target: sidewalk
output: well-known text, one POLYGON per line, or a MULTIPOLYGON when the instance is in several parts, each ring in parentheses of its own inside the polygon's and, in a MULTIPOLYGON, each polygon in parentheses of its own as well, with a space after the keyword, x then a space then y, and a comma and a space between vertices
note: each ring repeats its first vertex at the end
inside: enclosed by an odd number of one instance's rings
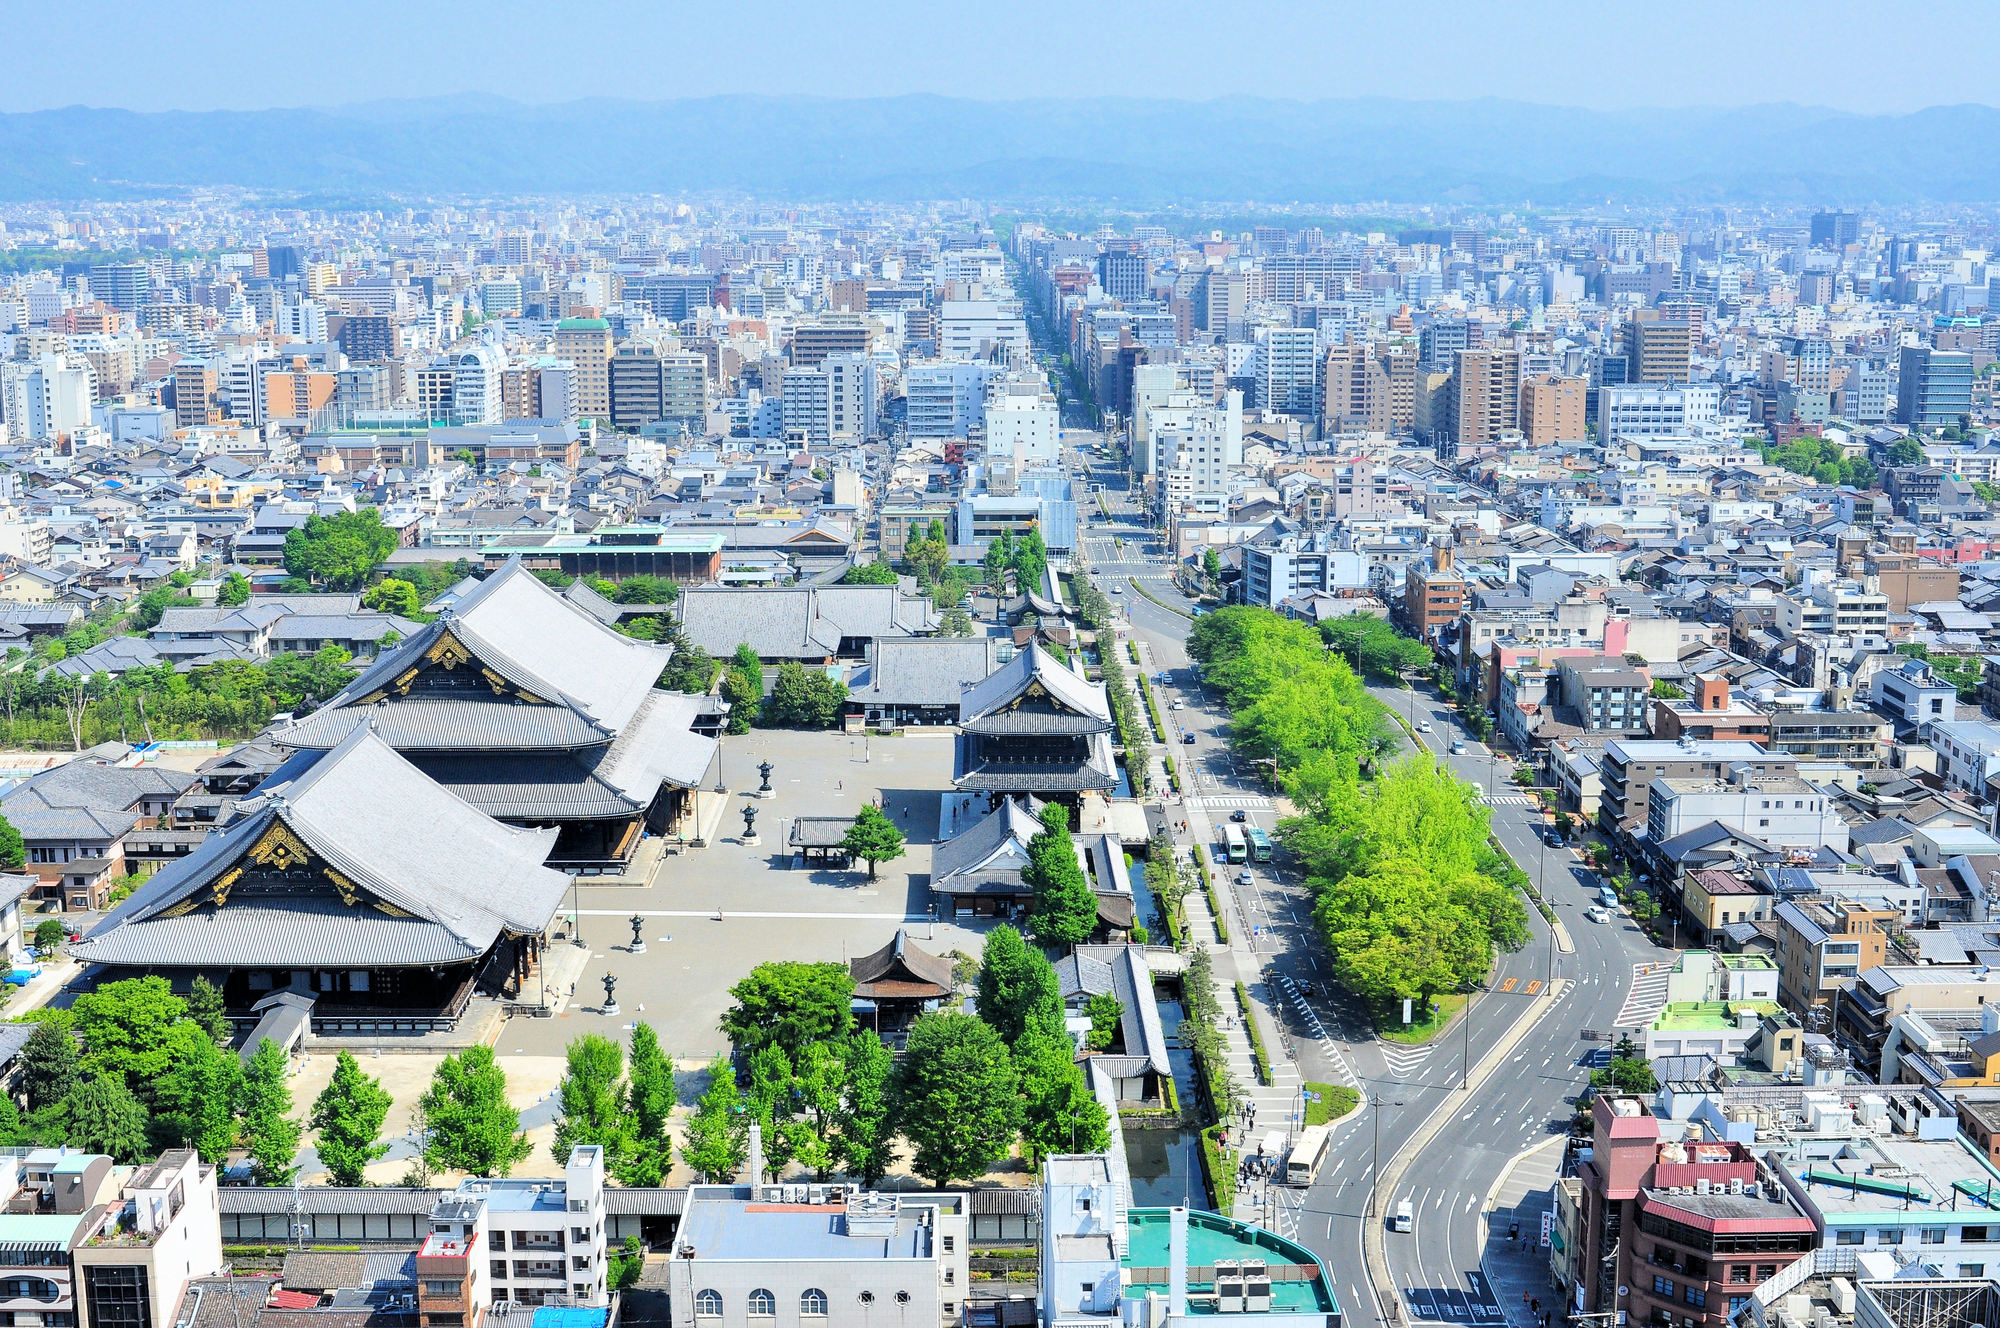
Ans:
MULTIPOLYGON (((1253 1117, 1228 1120, 1232 1148, 1254 1152, 1258 1141, 1273 1131, 1291 1138, 1301 1129, 1303 1075, 1295 1059, 1288 1056, 1278 1031, 1284 1026, 1282 1011, 1274 1006, 1283 996, 1266 988, 1264 962, 1227 873, 1212 873, 1217 898, 1225 909, 1229 945, 1219 945, 1206 894, 1191 890, 1184 901, 1189 942, 1211 952, 1218 1004, 1225 1016, 1223 1033, 1228 1067, 1246 1106, 1255 1110, 1253 1117), (1244 985, 1264 1048, 1272 1058, 1272 1085, 1259 1084, 1249 1038, 1234 990, 1239 981, 1244 985)), ((1162 777, 1158 794, 1172 825, 1185 820, 1188 830, 1174 835, 1177 856, 1186 863, 1191 844, 1212 845, 1216 834, 1206 809, 1173 794, 1162 777)), ((1259 1185, 1241 1186, 1232 1216, 1252 1222, 1264 1221, 1266 1206, 1259 1185)), ((1140 657, 1139 669, 1150 676, 1160 671, 1148 642, 1134 633, 1140 657)), ((1195 772, 1183 769, 1184 789, 1193 795, 1195 772)), ((1167 748, 1156 744, 1153 754, 1156 760, 1167 748)), ((1328 1077, 1346 1082, 1340 1073, 1328 1077)))
POLYGON ((1482 1268, 1500 1307, 1515 1328, 1540 1328, 1542 1315, 1561 1312, 1549 1279, 1550 1251, 1541 1241, 1543 1215, 1554 1211, 1552 1190, 1562 1161, 1564 1138, 1558 1136, 1517 1155, 1499 1177, 1483 1208, 1486 1224, 1482 1268), (1517 1221, 1521 1239, 1508 1236, 1517 1221))

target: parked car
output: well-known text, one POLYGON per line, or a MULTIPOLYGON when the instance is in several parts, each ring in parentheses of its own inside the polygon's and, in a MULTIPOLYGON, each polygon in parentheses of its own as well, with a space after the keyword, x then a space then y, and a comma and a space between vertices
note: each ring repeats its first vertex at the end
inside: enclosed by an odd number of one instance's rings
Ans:
POLYGON ((1233 810, 1230 816, 1230 820, 1239 823, 1247 822, 1247 812, 1241 809, 1233 810))

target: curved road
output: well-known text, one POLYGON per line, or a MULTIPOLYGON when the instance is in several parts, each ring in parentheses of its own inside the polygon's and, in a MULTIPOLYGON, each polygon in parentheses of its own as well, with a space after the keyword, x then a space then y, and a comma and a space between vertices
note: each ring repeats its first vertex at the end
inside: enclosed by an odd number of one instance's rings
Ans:
MULTIPOLYGON (((1498 1326, 1523 1306, 1503 1304, 1484 1280, 1482 1207, 1513 1156, 1564 1131, 1592 1055, 1606 1045, 1581 1033, 1636 1027, 1657 1003, 1658 978, 1633 985, 1647 971, 1672 959, 1620 914, 1608 924, 1586 920, 1596 887, 1573 850, 1543 844, 1541 813, 1511 785, 1512 765, 1469 737, 1434 691, 1373 688, 1398 713, 1431 727, 1419 740, 1458 774, 1492 793, 1493 833, 1552 901, 1575 944, 1574 954, 1558 954, 1541 915, 1530 909, 1531 940, 1520 952, 1501 956, 1469 1016, 1427 1047, 1406 1047, 1376 1039, 1366 1012, 1329 985, 1322 948, 1310 925, 1310 900, 1287 862, 1234 890, 1238 918, 1267 928, 1264 944, 1289 999, 1282 1010, 1305 1079, 1358 1083, 1369 1104, 1340 1127, 1335 1151, 1310 1190, 1273 1189, 1265 1198, 1266 1224, 1303 1242, 1326 1262, 1353 1323, 1382 1316, 1387 1304, 1373 1304, 1361 1249, 1377 1137, 1384 1169, 1461 1082, 1468 1048, 1474 1062, 1516 1028, 1552 975, 1574 984, 1524 1037, 1508 1060, 1407 1167, 1398 1194, 1384 1197, 1380 1221, 1405 1197, 1415 1206, 1414 1232, 1385 1236, 1395 1287, 1381 1289, 1407 1319, 1498 1326), (1448 753, 1455 738, 1466 745, 1462 756, 1448 753)), ((1191 795, 1228 799, 1261 792, 1261 770, 1238 763, 1227 745, 1227 713, 1191 683, 1184 643, 1190 620, 1133 592, 1129 579, 1178 609, 1194 607, 1172 587, 1163 553, 1130 496, 1122 471, 1096 463, 1089 476, 1112 507, 1112 520, 1101 519, 1092 497, 1079 536, 1102 588, 1126 587, 1114 600, 1172 678, 1160 698, 1183 697, 1188 707, 1164 714, 1191 795)), ((1272 828, 1273 813, 1250 809, 1251 822, 1272 828)), ((1256 1133, 1288 1123, 1259 1119, 1256 1133)))

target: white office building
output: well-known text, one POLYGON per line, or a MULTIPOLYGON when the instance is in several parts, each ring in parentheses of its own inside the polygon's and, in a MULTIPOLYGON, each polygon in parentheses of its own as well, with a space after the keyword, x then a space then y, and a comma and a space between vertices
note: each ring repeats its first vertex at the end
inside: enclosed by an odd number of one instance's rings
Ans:
POLYGON ((834 440, 869 436, 875 429, 876 368, 866 355, 849 353, 830 355, 814 368, 788 368, 783 375, 782 400, 784 430, 800 430, 811 445, 824 445, 834 440))
POLYGON ((504 416, 504 395, 502 389, 502 374, 506 366, 505 354, 498 347, 482 344, 454 355, 451 420, 457 425, 498 424, 504 416))
POLYGON ((1713 384, 1688 384, 1676 385, 1632 384, 1603 386, 1598 393, 1599 438, 1606 441, 1683 434, 1698 434, 1719 424, 1721 400, 1720 386, 1713 384))
POLYGON ((315 302, 308 300, 280 301, 274 308, 273 315, 274 334, 280 337, 316 344, 326 342, 328 330, 325 310, 315 302))
POLYGON ((43 355, 31 361, 0 363, 0 421, 4 421, 12 438, 25 441, 42 441, 70 435, 91 424, 96 375, 88 365, 56 355, 43 355))
POLYGON ((941 302, 938 313, 939 355, 946 359, 971 360, 1024 358, 1030 353, 1026 322, 1019 312, 995 300, 948 301, 941 302))
POLYGON ((1056 464, 1060 457, 1060 409, 1055 397, 1039 382, 1010 382, 999 387, 988 399, 985 409, 986 451, 989 460, 1011 460, 1018 472, 1038 463, 1056 464))
POLYGON ((905 372, 906 428, 909 438, 968 438, 975 429, 985 428, 985 402, 988 385, 1003 376, 1002 366, 983 362, 926 362, 911 365, 905 372))

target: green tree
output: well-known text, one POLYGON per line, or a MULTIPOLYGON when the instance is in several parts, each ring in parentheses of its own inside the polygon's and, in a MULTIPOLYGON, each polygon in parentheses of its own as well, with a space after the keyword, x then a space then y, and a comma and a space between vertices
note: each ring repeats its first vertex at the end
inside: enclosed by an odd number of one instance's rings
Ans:
POLYGON ((83 1065, 77 1041, 64 1022, 45 1021, 37 1024, 23 1045, 20 1055, 22 1089, 31 1112, 54 1106, 73 1090, 82 1077, 83 1065))
POLYGON ((444 1057, 435 1070, 431 1084, 420 1100, 421 1120, 427 1133, 425 1160, 436 1170, 462 1170, 478 1176, 506 1175, 533 1150, 525 1135, 519 1131, 519 1113, 507 1101, 505 1076, 490 1047, 478 1046, 444 1057))
POLYGON ((942 636, 958 638, 971 637, 974 633, 973 622, 968 611, 961 605, 955 604, 945 610, 940 620, 939 631, 942 636))
POLYGON ((331 590, 350 591, 365 585, 370 574, 399 544, 397 533, 384 526, 376 509, 368 508, 327 517, 315 515, 286 534, 283 565, 290 574, 331 590))
POLYGON ((317 1155, 329 1174, 330 1184, 353 1187, 366 1184, 365 1168, 385 1155, 389 1145, 379 1138, 393 1099, 378 1080, 365 1074, 349 1051, 339 1051, 333 1074, 315 1101, 308 1125, 318 1133, 317 1155))
POLYGON ((52 953, 65 942, 67 934, 61 919, 45 918, 36 924, 33 935, 33 942, 37 948, 52 953))
POLYGON ((707 693, 714 679, 718 665, 704 648, 687 639, 678 622, 668 616, 638 620, 655 628, 658 640, 672 649, 671 657, 658 682, 659 687, 698 696, 707 693))
POLYGON ((611 597, 617 603, 623 605, 661 605, 674 603, 679 597, 681 587, 673 580, 650 575, 637 575, 627 578, 618 584, 611 597))
POLYGON ((247 578, 242 573, 231 571, 218 588, 217 602, 220 607, 234 607, 247 603, 251 595, 251 587, 247 578))
POLYGON ((205 976, 197 974, 192 981, 189 994, 185 999, 187 1017, 202 1027, 217 1045, 225 1045, 232 1039, 233 1029, 226 1015, 225 998, 222 990, 205 976))
POLYGON ((1006 1153, 1019 1124, 1021 1107, 1016 1074, 1007 1049, 997 1032, 983 1021, 957 1012, 943 1011, 921 1015, 909 1031, 905 1052, 897 1072, 895 1116, 901 1132, 914 1148, 913 1171, 940 1187, 955 1179, 977 1178, 1006 1153))
POLYGON ((1116 1038, 1122 1024, 1123 1008, 1117 997, 1108 991, 1090 997, 1085 1006, 1085 1013, 1090 1020, 1091 1026, 1086 1043, 1089 1049, 1101 1051, 1110 1047, 1116 1038))
MULTIPOLYGON (((742 1099, 747 1118, 760 1127, 765 1165, 772 1174, 780 1173, 792 1159, 795 1136, 793 1109, 794 1074, 791 1059, 783 1048, 769 1042, 748 1056, 750 1084, 742 1099)), ((761 1183, 765 1176, 751 1176, 752 1183, 761 1183)))
POLYGON ((738 646, 722 682, 721 696, 731 707, 727 728, 732 735, 746 733, 761 715, 764 705, 763 680, 761 664, 754 650, 746 643, 738 646))
POLYGON ((206 1031, 190 1022, 176 1027, 187 1029, 173 1063, 156 1087, 154 1124, 156 1132, 168 1145, 193 1148, 206 1162, 222 1161, 237 1144, 239 1127, 236 1110, 242 1091, 243 1072, 239 1058, 207 1035, 206 1031))
POLYGON ((279 1044, 267 1036, 261 1042, 244 1069, 240 1092, 240 1137, 260 1185, 288 1185, 294 1173, 303 1128, 292 1117, 292 1097, 288 1081, 290 1070, 289 1056, 279 1044))
POLYGON ((1916 439, 1907 437, 1898 440, 1890 445, 1886 453, 1886 458, 1889 465, 1898 467, 1923 465, 1925 457, 1922 443, 1916 439))
POLYGON ((630 1188, 660 1185, 671 1164, 672 1148, 668 1125, 677 1099, 672 1062, 661 1049, 652 1025, 642 1021, 634 1025, 630 1043, 630 1066, 626 1100, 632 1144, 623 1170, 617 1178, 630 1188))
POLYGON ((1052 1037, 1038 1029, 1013 1046, 1013 1063, 1020 1082, 1022 1142, 1031 1163, 1057 1152, 1091 1153, 1103 1149, 1108 1143, 1108 1115, 1092 1093, 1066 1036, 1052 1037))
POLYGON ((894 1154, 893 1104, 894 1062, 887 1049, 873 1032, 857 1028, 845 1039, 843 1062, 848 1081, 836 1120, 835 1154, 847 1169, 871 1186, 885 1174, 894 1154))
POLYGON ((1320 632, 1327 646, 1345 658, 1351 668, 1370 678, 1380 681, 1396 681, 1404 672, 1420 670, 1432 662, 1432 652, 1426 645, 1397 633, 1385 619, 1366 614, 1353 614, 1321 625, 1320 632))
POLYGON ((1202 568, 1204 577, 1211 587, 1219 586, 1222 576, 1222 567, 1220 558, 1216 549, 1210 547, 1204 550, 1202 557, 1202 568))
POLYGON ((1033 1030, 1060 1037, 1065 1026, 1059 983, 1053 967, 1042 950, 1027 945, 1013 927, 1001 923, 989 932, 983 947, 975 1006, 980 1018, 989 1023, 1010 1046, 1033 1030))
POLYGON ((1075 854, 1066 807, 1051 802, 1042 809, 1043 830, 1032 838, 1028 846, 1029 862, 1022 870, 1023 880, 1034 892, 1027 923, 1039 942, 1045 945, 1085 943, 1097 925, 1097 902, 1075 854))
POLYGON ((885 585, 896 585, 899 579, 894 567, 880 559, 867 563, 858 563, 850 567, 842 577, 842 584, 858 585, 862 584, 885 585))
POLYGON ((864 804, 839 846, 851 857, 863 859, 869 863, 869 880, 876 881, 878 863, 901 858, 905 852, 905 838, 892 820, 873 804, 864 804))
POLYGON ((147 1107, 113 1074, 94 1074, 83 1079, 63 1098, 35 1121, 37 1133, 47 1143, 60 1143, 85 1152, 103 1153, 122 1163, 134 1163, 150 1155, 147 1107))
POLYGON ((408 618, 420 613, 422 602, 414 585, 407 581, 396 578, 386 578, 364 592, 363 601, 365 608, 408 618))
POLYGON ((585 1034, 568 1043, 565 1075, 559 1086, 560 1110, 550 1151, 558 1164, 565 1163, 575 1145, 600 1145, 608 1170, 617 1170, 628 1154, 631 1141, 631 1122, 626 1113, 626 1093, 623 1085, 624 1053, 617 1043, 597 1034, 585 1034))
POLYGON ((766 710, 767 721, 776 726, 815 729, 830 728, 838 722, 847 693, 846 685, 819 670, 809 670, 799 663, 790 661, 780 664, 766 710))
POLYGON ((115 1075, 144 1098, 149 1098, 153 1086, 169 1068, 173 1051, 167 1030, 188 1015, 185 1002, 173 994, 165 977, 149 976, 107 983, 77 998, 71 1008, 74 1026, 83 1038, 86 1068, 115 1075))
POLYGON ((1658 1091, 1659 1084, 1648 1060, 1630 1038, 1621 1036, 1606 1067, 1591 1071, 1590 1086, 1603 1091, 1646 1096, 1658 1091))
POLYGON ((682 1161, 707 1183, 719 1183, 733 1179, 741 1169, 747 1156, 747 1122, 733 1070, 727 1057, 719 1057, 708 1067, 709 1085, 686 1124, 681 1150, 682 1161))
MULTIPOLYGON (((20 836, 20 832, 6 816, 0 816, 0 868, 16 873, 28 860, 28 848, 20 836)), ((62 944, 62 925, 53 918, 44 918, 44 922, 56 922, 56 944, 62 944)), ((43 933, 40 924, 36 924, 36 937, 43 933)))
POLYGON ((843 1040, 853 1025, 851 1007, 855 982, 844 964, 774 961, 759 964, 730 990, 734 1003, 721 1019, 720 1028, 740 1050, 749 1053, 771 1043, 783 1047, 788 1057, 797 1057, 807 1044, 843 1040))

